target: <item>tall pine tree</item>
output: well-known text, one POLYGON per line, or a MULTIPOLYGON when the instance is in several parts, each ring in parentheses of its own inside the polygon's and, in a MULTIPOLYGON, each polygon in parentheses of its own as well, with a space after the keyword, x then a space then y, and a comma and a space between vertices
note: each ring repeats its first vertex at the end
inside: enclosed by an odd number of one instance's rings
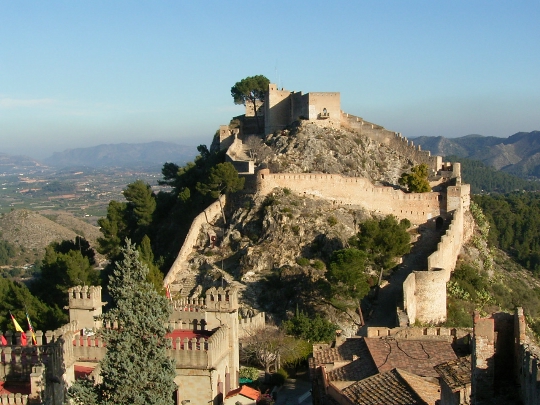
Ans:
POLYGON ((93 386, 86 384, 76 384, 70 390, 70 395, 77 404, 91 405, 95 404, 142 405, 150 404, 161 405, 171 405, 173 400, 175 369, 174 362, 167 355, 166 324, 171 310, 167 299, 158 293, 152 285, 146 281, 148 267, 139 261, 139 252, 130 241, 126 239, 126 245, 121 251, 123 258, 117 263, 109 282, 109 290, 113 303, 113 308, 101 317, 106 322, 118 321, 118 329, 102 329, 100 333, 106 344, 107 350, 105 357, 100 363, 102 382, 93 386))

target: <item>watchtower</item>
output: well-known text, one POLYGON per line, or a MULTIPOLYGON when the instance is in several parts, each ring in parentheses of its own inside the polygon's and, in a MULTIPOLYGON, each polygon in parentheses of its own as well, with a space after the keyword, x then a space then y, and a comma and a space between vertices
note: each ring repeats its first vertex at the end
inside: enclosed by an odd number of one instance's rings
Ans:
POLYGON ((97 328, 101 327, 101 321, 96 321, 95 317, 102 314, 102 307, 105 303, 101 301, 101 286, 76 286, 68 289, 69 299, 69 307, 68 305, 70 321, 77 320, 79 328, 97 328))

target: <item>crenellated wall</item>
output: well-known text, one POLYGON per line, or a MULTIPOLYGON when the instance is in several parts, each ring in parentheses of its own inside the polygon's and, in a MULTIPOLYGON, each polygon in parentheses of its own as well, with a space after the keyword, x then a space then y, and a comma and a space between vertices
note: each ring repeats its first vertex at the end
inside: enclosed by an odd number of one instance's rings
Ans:
POLYGON ((239 319, 239 338, 247 337, 252 335, 255 331, 260 330, 265 327, 265 314, 263 311, 252 316, 244 318, 239 319))
POLYGON ((450 215, 452 219, 450 225, 438 244, 436 250, 428 258, 428 268, 424 271, 414 271, 408 276, 403 285, 403 308, 407 313, 409 325, 418 321, 424 323, 438 323, 446 321, 446 284, 455 268, 457 257, 463 245, 470 235, 466 234, 464 230, 464 213, 469 207, 469 190, 468 185, 461 185, 452 188, 454 196, 453 204, 457 205, 450 215), (466 194, 462 196, 459 192, 466 194))
POLYGON ((413 160, 419 164, 424 163, 434 172, 441 170, 442 164, 442 156, 431 156, 430 151, 422 151, 420 146, 414 146, 413 141, 410 141, 399 133, 387 130, 383 127, 366 121, 359 117, 346 113, 342 113, 341 126, 343 128, 348 129, 370 138, 375 141, 385 145, 397 151, 401 154, 413 160))
POLYGON ((308 174, 270 173, 268 169, 262 169, 257 174, 257 189, 262 196, 269 193, 275 188, 287 188, 301 195, 311 195, 331 201, 338 205, 352 205, 361 206, 367 210, 379 213, 383 215, 393 215, 399 219, 408 218, 413 224, 422 224, 431 219, 446 214, 446 201, 445 194, 437 192, 423 193, 406 193, 401 190, 383 186, 375 186, 365 178, 353 177, 346 177, 339 174, 308 174))
MULTIPOLYGON (((221 214, 221 210, 219 201, 215 201, 197 216, 193 221, 178 255, 174 263, 165 277, 163 282, 165 286, 174 282, 177 274, 182 270, 184 265, 187 261, 188 256, 192 253, 193 247, 197 245, 197 240, 203 224, 212 222, 221 214)), ((224 195, 220 197, 223 205, 226 205, 226 198, 224 195)))

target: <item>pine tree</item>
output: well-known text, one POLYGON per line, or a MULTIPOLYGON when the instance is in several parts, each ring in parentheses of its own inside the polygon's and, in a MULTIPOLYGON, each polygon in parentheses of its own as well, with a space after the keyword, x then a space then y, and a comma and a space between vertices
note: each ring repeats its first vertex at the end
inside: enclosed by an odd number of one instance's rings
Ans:
POLYGON ((109 282, 109 290, 113 303, 113 308, 102 317, 105 322, 118 321, 118 329, 102 329, 101 334, 107 348, 106 355, 100 363, 102 382, 92 387, 84 384, 75 385, 69 393, 76 403, 87 405, 93 404, 144 405, 149 404, 164 405, 173 403, 172 395, 176 387, 174 382, 175 372, 174 362, 167 355, 166 324, 171 311, 167 299, 159 294, 151 284, 146 281, 148 267, 139 261, 139 252, 130 241, 126 239, 126 245, 122 250, 123 259, 117 263, 109 282))

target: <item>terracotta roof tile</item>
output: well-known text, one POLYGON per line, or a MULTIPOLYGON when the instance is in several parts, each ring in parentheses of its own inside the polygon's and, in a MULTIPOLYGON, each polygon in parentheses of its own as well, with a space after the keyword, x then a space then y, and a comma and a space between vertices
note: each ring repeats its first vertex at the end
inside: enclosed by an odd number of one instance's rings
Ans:
POLYGON ((435 369, 447 385, 453 390, 464 388, 471 383, 471 365, 470 358, 463 358, 436 365, 435 369))
POLYGON ((415 392, 404 380, 396 369, 380 374, 378 374, 357 382, 342 390, 343 395, 347 397, 353 403, 357 405, 427 405, 428 403, 415 393, 415 392))
POLYGON ((237 395, 242 395, 246 397, 251 399, 256 400, 260 397, 260 392, 246 385, 245 385, 238 388, 229 392, 226 397, 227 398, 237 395))
POLYGON ((357 346, 357 352, 352 356, 357 356, 357 358, 348 364, 332 370, 327 373, 328 379, 331 381, 357 381, 369 377, 378 373, 378 370, 370 354, 364 339, 356 339, 361 341, 359 342, 355 342, 357 346))
POLYGON ((386 372, 395 368, 399 368, 419 376, 432 377, 438 377, 438 373, 434 370, 434 366, 441 363, 453 360, 457 358, 451 346, 448 342, 438 341, 429 341, 423 340, 419 341, 389 338, 365 338, 365 341, 374 362, 380 373, 386 372))
POLYGON ((364 338, 347 338, 344 343, 337 347, 320 350, 313 353, 313 365, 316 367, 324 364, 328 364, 336 362, 351 361, 353 360, 353 355, 358 356, 365 350, 364 338))

